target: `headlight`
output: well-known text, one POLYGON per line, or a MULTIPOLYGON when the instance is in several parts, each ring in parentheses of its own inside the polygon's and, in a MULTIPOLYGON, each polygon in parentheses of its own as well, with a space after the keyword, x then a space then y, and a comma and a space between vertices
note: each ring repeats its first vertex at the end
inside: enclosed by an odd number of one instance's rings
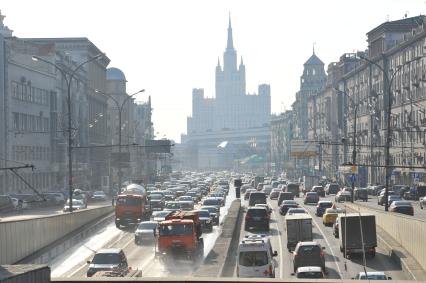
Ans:
POLYGON ((209 223, 207 224, 211 223, 211 220, 207 220, 206 223, 209 223))

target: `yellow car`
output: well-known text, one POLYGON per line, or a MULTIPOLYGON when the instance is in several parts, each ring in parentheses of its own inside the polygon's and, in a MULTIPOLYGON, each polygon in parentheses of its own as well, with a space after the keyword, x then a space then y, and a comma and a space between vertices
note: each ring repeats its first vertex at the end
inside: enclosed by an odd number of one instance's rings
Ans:
POLYGON ((323 215, 323 224, 326 226, 332 226, 336 220, 338 216, 338 214, 343 213, 344 213, 344 210, 339 208, 328 208, 323 215))

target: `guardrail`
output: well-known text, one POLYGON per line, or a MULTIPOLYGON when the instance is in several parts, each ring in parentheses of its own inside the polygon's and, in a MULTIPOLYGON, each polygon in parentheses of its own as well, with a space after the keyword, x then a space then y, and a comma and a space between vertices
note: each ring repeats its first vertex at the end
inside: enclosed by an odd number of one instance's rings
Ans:
POLYGON ((417 219, 411 217, 384 211, 377 209, 364 206, 361 204, 356 204, 344 203, 349 207, 355 210, 359 208, 361 212, 372 213, 376 215, 376 224, 380 227, 387 233, 411 255, 421 266, 426 271, 426 246, 425 242, 426 228, 426 220, 417 219))
POLYGON ((4 221, 0 222, 0 264, 13 264, 26 257, 51 244, 84 225, 89 223, 94 220, 113 211, 114 207, 110 206, 96 208, 49 216, 22 220, 18 221, 4 221))

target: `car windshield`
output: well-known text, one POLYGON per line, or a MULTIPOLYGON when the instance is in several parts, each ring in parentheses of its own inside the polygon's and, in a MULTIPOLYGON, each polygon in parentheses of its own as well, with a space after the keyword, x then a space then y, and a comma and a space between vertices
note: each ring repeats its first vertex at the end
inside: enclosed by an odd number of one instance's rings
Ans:
POLYGON ((205 210, 200 210, 199 212, 199 216, 202 217, 210 217, 210 215, 209 211, 205 210))
POLYGON ((316 245, 303 245, 299 247, 298 253, 300 253, 302 255, 312 255, 319 254, 321 251, 320 247, 316 245))
POLYGON ((217 205, 219 204, 219 200, 215 199, 208 199, 204 200, 203 204, 206 205, 217 205))
POLYGON ((188 224, 178 224, 174 225, 160 225, 159 230, 160 236, 164 236, 183 235, 191 235, 192 233, 192 225, 188 224))
POLYGON ((95 195, 104 195, 106 194, 102 191, 96 191, 92 194, 95 195))
POLYGON ((160 200, 164 197, 162 195, 156 194, 151 194, 150 197, 151 200, 160 200))
POLYGON ((139 225, 137 229, 142 230, 152 230, 156 228, 157 227, 157 223, 147 222, 143 222, 140 224, 139 225))
MULTIPOLYGON (((371 274, 367 273, 367 276, 368 280, 387 280, 387 279, 386 275, 380 274, 371 274)), ((360 279, 361 279, 365 280, 366 278, 365 273, 361 273, 360 275, 360 279)))
POLYGON ((165 208, 170 209, 178 209, 180 208, 180 204, 178 203, 166 203, 165 208))
POLYGON ((94 257, 91 263, 96 264, 118 264, 121 262, 120 257, 121 256, 117 253, 97 253, 94 257))
POLYGON ((170 211, 157 211, 152 213, 152 217, 156 218, 160 218, 165 217, 170 214, 170 211))
POLYGON ((303 272, 298 272, 297 274, 297 278, 309 278, 314 279, 319 278, 323 278, 323 275, 321 271, 315 271, 317 272, 311 271, 305 271, 303 272))
POLYGON ((245 251, 239 253, 239 265, 248 267, 257 266, 264 266, 268 264, 268 256, 266 251, 245 251))
POLYGON ((135 198, 121 197, 123 198, 118 198, 116 202, 116 205, 129 206, 138 206, 142 204, 142 200, 139 198, 135 198))

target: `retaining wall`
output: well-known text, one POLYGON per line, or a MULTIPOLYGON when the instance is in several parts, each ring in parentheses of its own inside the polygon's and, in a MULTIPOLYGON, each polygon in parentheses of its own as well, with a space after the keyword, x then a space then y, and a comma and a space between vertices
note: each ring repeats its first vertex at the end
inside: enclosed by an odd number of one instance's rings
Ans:
POLYGON ((78 211, 71 213, 61 214, 44 217, 14 221, 4 221, 0 222, 0 265, 7 264, 13 264, 47 246, 58 240, 82 226, 92 221, 113 211, 114 207, 110 206, 102 207, 78 211))

